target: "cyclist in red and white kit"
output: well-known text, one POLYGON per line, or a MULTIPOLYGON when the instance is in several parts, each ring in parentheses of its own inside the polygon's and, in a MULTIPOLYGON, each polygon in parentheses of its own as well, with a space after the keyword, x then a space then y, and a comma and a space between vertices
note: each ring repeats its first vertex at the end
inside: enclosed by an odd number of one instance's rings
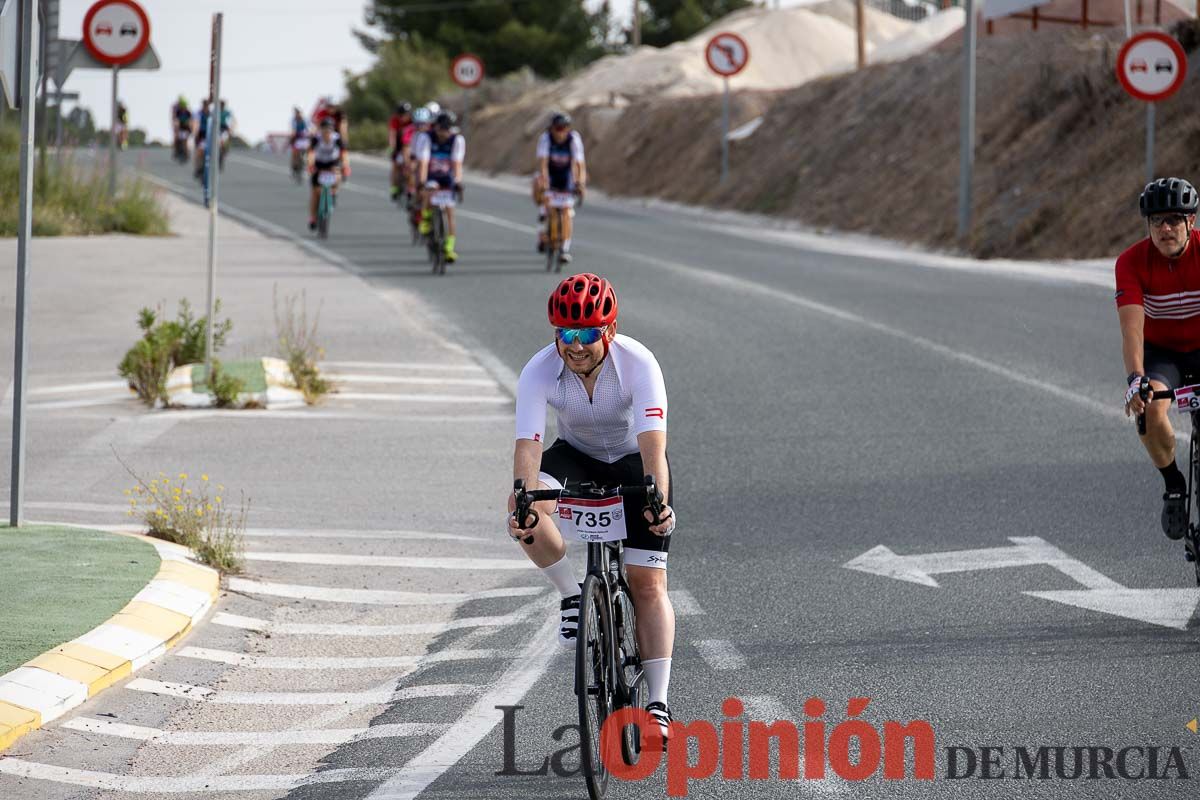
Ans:
POLYGON ((412 105, 407 102, 402 102, 397 105, 395 112, 389 120, 388 130, 391 165, 391 175, 390 196, 394 202, 407 184, 405 170, 410 154, 410 148, 415 129, 412 117, 412 105))
POLYGON ((1126 415, 1146 414, 1146 432, 1141 438, 1154 466, 1161 472, 1165 485, 1161 523, 1164 533, 1171 539, 1181 539, 1187 529, 1186 480, 1175 461, 1176 440, 1168 415, 1169 400, 1155 400, 1147 406, 1139 392, 1144 376, 1155 391, 1180 387, 1185 375, 1200 376, 1200 236, 1195 229, 1196 212, 1200 204, 1196 189, 1187 180, 1164 177, 1147 185, 1139 198, 1140 212, 1148 221, 1148 236, 1122 253, 1116 261, 1116 299, 1122 336, 1124 365, 1128 373, 1125 406, 1126 415))
MULTIPOLYGON (((533 356, 522 370, 518 383, 513 476, 529 487, 562 488, 564 482, 592 481, 602 485, 641 484, 644 475, 653 474, 667 499, 660 525, 651 525, 651 515, 634 497, 624 499, 628 539, 624 551, 628 580, 638 619, 637 632, 649 694, 647 709, 667 737, 671 716, 667 702, 675 624, 674 612, 667 591, 666 567, 669 547, 676 520, 672 507, 672 483, 667 454, 667 398, 661 368, 652 353, 638 341, 617 333, 617 299, 610 282, 593 274, 583 273, 564 279, 549 297, 548 314, 556 339, 533 356), (543 452, 547 406, 556 410, 558 439, 543 452)), ((535 504, 540 513, 532 543, 525 545, 513 514, 516 499, 509 495, 509 532, 562 595, 559 643, 566 648, 576 646, 581 588, 554 519, 554 502, 535 504)))

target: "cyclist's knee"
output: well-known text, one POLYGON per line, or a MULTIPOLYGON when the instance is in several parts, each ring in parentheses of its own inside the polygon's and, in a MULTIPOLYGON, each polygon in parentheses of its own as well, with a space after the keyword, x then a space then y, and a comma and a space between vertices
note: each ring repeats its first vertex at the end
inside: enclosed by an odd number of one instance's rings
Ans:
POLYGON ((668 585, 666 571, 662 569, 629 565, 626 570, 630 590, 635 602, 654 602, 667 599, 667 589, 668 585))

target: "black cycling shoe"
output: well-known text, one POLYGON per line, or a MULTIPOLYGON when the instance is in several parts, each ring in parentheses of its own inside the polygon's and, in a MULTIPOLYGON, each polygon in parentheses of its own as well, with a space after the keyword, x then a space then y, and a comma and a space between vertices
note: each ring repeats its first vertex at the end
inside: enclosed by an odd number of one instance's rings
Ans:
POLYGON ((651 716, 652 720, 658 724, 664 743, 669 739, 670 731, 669 727, 672 720, 671 714, 669 708, 665 703, 657 702, 652 702, 647 704, 645 710, 651 716))
POLYGON ((1187 514, 1185 492, 1166 492, 1163 496, 1163 508, 1161 518, 1162 531, 1172 540, 1182 539, 1187 530, 1187 514))

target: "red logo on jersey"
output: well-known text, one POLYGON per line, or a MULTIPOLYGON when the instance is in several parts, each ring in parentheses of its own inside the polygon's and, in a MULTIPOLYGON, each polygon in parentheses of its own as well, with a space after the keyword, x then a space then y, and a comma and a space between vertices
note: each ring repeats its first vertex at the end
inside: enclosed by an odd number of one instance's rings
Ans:
POLYGON ((540 442, 541 440, 541 434, 539 433, 535 433, 532 439, 536 442, 540 442))
POLYGON ((572 519, 572 512, 570 508, 565 506, 560 508, 558 512, 561 519, 572 519))
POLYGON ((665 419, 663 408, 654 407, 645 409, 645 416, 648 418, 655 418, 665 419))

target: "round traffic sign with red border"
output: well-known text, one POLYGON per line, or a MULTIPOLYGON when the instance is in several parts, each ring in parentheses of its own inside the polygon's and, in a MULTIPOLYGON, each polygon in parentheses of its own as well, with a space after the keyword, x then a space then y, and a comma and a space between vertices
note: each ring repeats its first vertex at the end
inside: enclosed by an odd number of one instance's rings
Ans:
POLYGON ((122 66, 132 63, 142 56, 150 42, 150 22, 144 10, 133 0, 99 0, 88 9, 83 22, 83 43, 92 56, 101 62, 113 66, 122 66))
POLYGON ((745 40, 737 34, 726 32, 715 35, 706 45, 705 56, 708 66, 716 73, 724 77, 729 77, 735 75, 743 70, 749 61, 749 49, 745 40))
POLYGON ((1128 39, 1119 51, 1116 62, 1117 77, 1126 91, 1137 99, 1149 102, 1161 101, 1173 95, 1181 86, 1186 76, 1187 66, 1186 54, 1177 40, 1164 33, 1153 31, 1138 34, 1128 39))
POLYGON ((452 63, 450 73, 455 83, 462 88, 472 88, 480 84, 484 77, 484 66, 482 61, 479 57, 469 53, 464 53, 456 57, 452 63))

